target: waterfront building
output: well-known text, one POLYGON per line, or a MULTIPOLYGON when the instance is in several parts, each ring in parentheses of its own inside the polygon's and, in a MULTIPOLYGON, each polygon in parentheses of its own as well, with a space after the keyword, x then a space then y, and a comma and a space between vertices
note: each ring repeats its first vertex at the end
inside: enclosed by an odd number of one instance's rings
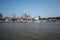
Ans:
POLYGON ((12 18, 10 17, 5 17, 4 16, 5 22, 12 22, 12 18))
POLYGON ((37 22, 39 18, 35 18, 35 19, 37 22))
POLYGON ((22 15, 20 19, 22 20, 20 21, 27 22, 32 21, 32 20, 31 16, 26 13, 22 15))
POLYGON ((19 15, 16 19, 18 20, 15 21, 20 22, 20 20, 19 15))

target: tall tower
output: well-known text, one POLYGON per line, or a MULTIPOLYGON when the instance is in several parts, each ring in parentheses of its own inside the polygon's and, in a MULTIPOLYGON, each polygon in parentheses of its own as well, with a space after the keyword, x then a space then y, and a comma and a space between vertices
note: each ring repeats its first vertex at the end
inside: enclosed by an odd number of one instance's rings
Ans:
POLYGON ((40 15, 39 17, 38 15, 40 21, 41 18, 40 15))
POLYGON ((3 15, 2 17, 2 13, 0 13, 0 19, 2 19, 3 15))

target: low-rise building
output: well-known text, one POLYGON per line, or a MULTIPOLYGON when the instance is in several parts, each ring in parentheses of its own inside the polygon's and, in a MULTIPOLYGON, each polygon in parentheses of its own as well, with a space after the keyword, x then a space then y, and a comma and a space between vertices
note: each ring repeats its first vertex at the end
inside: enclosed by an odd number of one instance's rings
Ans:
POLYGON ((5 22, 12 22, 12 18, 10 17, 5 17, 4 16, 5 22))

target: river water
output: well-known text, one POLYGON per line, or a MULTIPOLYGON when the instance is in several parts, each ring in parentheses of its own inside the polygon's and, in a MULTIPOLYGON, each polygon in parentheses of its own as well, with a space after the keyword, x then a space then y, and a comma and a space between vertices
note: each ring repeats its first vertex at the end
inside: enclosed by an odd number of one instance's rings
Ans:
POLYGON ((22 23, 16 22, 8 22, 10 23, 6 22, 1 22, 0 25, 0 40, 60 40, 60 22, 42 22, 38 23, 37 21, 37 23, 33 22, 30 23, 26 22, 24 23, 20 22, 22 23))

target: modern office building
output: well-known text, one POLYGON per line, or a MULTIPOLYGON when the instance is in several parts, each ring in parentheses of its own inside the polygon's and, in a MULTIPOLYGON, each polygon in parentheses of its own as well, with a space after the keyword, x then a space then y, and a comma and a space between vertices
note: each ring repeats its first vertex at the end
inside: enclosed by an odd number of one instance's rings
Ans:
POLYGON ((0 13, 0 19, 2 19, 3 15, 2 17, 2 13, 0 13))

